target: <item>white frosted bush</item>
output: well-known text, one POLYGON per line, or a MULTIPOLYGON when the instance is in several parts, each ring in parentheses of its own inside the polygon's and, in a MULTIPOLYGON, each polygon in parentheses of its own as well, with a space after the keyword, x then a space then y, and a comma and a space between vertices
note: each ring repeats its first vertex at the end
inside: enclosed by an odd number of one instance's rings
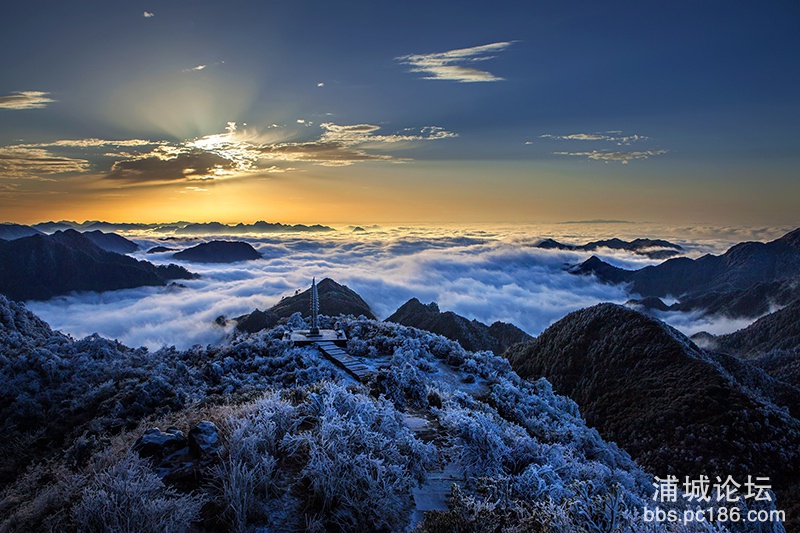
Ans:
POLYGON ((97 474, 85 489, 80 501, 74 509, 74 519, 81 532, 154 533, 178 533, 192 530, 192 521, 198 519, 203 500, 199 496, 179 494, 165 485, 136 454, 131 453, 109 468, 97 474))

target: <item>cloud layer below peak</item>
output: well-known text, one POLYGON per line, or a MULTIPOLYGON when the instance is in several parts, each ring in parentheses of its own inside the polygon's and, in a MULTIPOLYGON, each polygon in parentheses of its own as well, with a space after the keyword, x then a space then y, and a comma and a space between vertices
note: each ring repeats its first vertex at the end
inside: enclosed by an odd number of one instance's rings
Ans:
MULTIPOLYGON (((655 263, 651 260, 620 251, 581 252, 539 249, 533 246, 545 236, 565 242, 584 242, 613 235, 624 239, 645 236, 667 238, 684 246, 694 258, 707 252, 718 253, 745 237, 775 237, 784 230, 769 229, 765 234, 715 233, 708 228, 661 228, 638 225, 625 226, 571 225, 533 228, 488 228, 478 231, 426 228, 371 228, 366 232, 339 231, 316 235, 275 235, 258 238, 240 238, 254 245, 266 259, 229 264, 183 264, 202 278, 185 282, 186 288, 144 288, 102 293, 74 294, 44 302, 28 302, 30 308, 54 326, 78 337, 96 332, 133 346, 144 345, 154 349, 164 344, 182 347, 220 341, 233 326, 221 327, 214 320, 222 314, 230 318, 275 305, 282 296, 307 287, 312 277, 330 277, 359 293, 381 319, 387 317, 413 296, 425 303, 436 300, 442 308, 488 324, 498 320, 512 323, 535 335, 569 312, 604 301, 623 303, 631 296, 622 287, 602 284, 592 277, 574 276, 565 271, 565 264, 578 264, 594 253, 617 266, 634 269, 655 263), (675 231, 687 237, 675 239, 675 231)), ((170 247, 189 247, 201 240, 162 241, 154 239, 136 239, 144 250, 167 241, 170 247)), ((134 256, 161 264, 171 263, 171 252, 148 254, 142 251, 134 256)), ((683 327, 695 322, 680 313, 666 319, 683 327)), ((705 329, 719 333, 733 331, 711 323, 710 317, 703 323, 705 329)))

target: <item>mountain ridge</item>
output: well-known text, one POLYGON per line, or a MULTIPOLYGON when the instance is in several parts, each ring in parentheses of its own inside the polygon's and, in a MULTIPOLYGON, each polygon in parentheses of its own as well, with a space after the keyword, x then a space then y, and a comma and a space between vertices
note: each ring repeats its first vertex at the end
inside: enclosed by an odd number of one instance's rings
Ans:
POLYGON ((673 328, 646 315, 615 304, 600 304, 569 314, 548 328, 532 342, 515 346, 504 354, 521 377, 546 378, 558 393, 567 395, 578 404, 588 424, 597 428, 604 437, 621 445, 641 464, 662 476, 667 475, 746 475, 757 471, 774 479, 783 492, 796 492, 800 474, 800 421, 789 414, 787 402, 797 414, 799 389, 773 383, 761 371, 739 360, 724 360, 705 352, 673 328))
POLYGON ((0 292, 15 300, 44 300, 74 291, 103 291, 144 286, 165 286, 169 280, 190 279, 195 275, 178 265, 158 266, 123 255, 101 249, 88 238, 74 229, 47 235, 36 235, 9 241, 0 241, 0 292))
POLYGON ((208 242, 204 242, 172 254, 172 258, 177 260, 193 262, 210 263, 229 263, 262 259, 262 255, 248 243, 243 241, 223 241, 213 240, 208 242))
POLYGON ((384 321, 392 322, 440 334, 452 340, 458 341, 465 349, 472 351, 489 350, 500 356, 507 348, 514 344, 532 339, 532 337, 512 324, 497 321, 489 326, 476 320, 470 320, 451 311, 441 312, 435 301, 428 304, 423 304, 416 298, 412 298, 405 303, 384 321))
POLYGON ((594 241, 581 245, 575 245, 562 243, 551 238, 543 240, 535 246, 538 248, 547 249, 556 249, 578 251, 593 251, 599 248, 607 248, 617 250, 625 250, 639 255, 643 255, 655 259, 666 259, 682 253, 683 249, 680 245, 661 239, 638 238, 631 241, 627 241, 617 238, 613 238, 594 241))

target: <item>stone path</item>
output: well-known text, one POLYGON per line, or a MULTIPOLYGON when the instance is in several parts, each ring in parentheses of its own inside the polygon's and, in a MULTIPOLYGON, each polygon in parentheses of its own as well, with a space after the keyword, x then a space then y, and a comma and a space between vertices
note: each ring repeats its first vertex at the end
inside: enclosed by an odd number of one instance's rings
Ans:
POLYGON ((314 343, 325 357, 360 381, 363 381, 373 370, 371 367, 364 363, 362 359, 350 355, 342 348, 338 346, 332 341, 321 341, 314 343))
POLYGON ((455 449, 441 441, 441 433, 438 424, 415 414, 405 414, 404 425, 410 429, 424 442, 433 442, 443 455, 443 465, 437 469, 429 472, 426 481, 423 485, 412 489, 415 507, 408 528, 409 532, 424 519, 424 512, 437 510, 444 511, 448 509, 447 498, 451 491, 452 483, 463 484, 462 468, 459 457, 452 457, 455 449))

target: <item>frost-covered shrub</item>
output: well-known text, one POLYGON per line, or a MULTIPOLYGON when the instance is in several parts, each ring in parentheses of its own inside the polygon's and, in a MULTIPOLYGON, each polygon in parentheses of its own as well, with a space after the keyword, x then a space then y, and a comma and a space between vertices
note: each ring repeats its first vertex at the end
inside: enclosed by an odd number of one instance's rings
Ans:
POLYGON ((263 519, 266 511, 264 503, 278 492, 277 482, 278 474, 276 470, 282 441, 286 433, 298 421, 295 409, 272 393, 263 399, 242 409, 239 413, 225 419, 223 431, 227 436, 226 443, 227 454, 215 469, 214 475, 222 508, 226 510, 228 521, 234 530, 241 531, 249 521, 263 519))
POLYGON ((255 403, 244 405, 224 422, 228 453, 214 473, 218 493, 233 529, 241 530, 245 524, 264 523, 273 519, 270 512, 280 502, 295 494, 303 494, 306 519, 346 530, 358 527, 372 531, 384 529, 402 530, 408 522, 412 506, 411 487, 425 479, 426 471, 435 462, 435 448, 418 441, 402 423, 402 418, 391 403, 349 390, 340 384, 327 383, 309 390, 274 391, 255 403))
POLYGON ((388 399, 392 401, 398 409, 404 410, 408 406, 415 408, 424 408, 429 406, 428 397, 429 392, 425 373, 432 373, 435 369, 431 362, 432 357, 417 339, 409 339, 401 346, 396 349, 390 361, 389 369, 383 375, 381 386, 388 399))
POLYGON ((307 454, 308 459, 300 474, 308 483, 316 504, 329 523, 350 531, 360 526, 373 530, 387 529, 400 530, 407 524, 412 507, 410 489, 415 483, 424 479, 426 466, 434 459, 432 446, 419 443, 402 423, 401 417, 389 402, 376 401, 363 394, 352 393, 340 385, 328 384, 321 391, 309 394, 308 401, 298 407, 313 424, 313 429, 283 438, 287 449, 307 454))
POLYGON ((183 351, 167 347, 152 353, 143 348, 131 349, 119 343, 93 335, 77 341, 51 330, 21 305, 0 301, 0 309, 6 317, 0 327, 0 418, 6 438, 0 441, 0 455, 6 458, 0 465, 0 484, 11 482, 33 458, 39 458, 79 439, 88 431, 87 438, 134 428, 143 417, 178 411, 195 402, 229 401, 237 397, 246 397, 275 385, 284 386, 311 383, 331 378, 338 374, 314 349, 287 346, 274 331, 233 338, 229 344, 203 347, 199 346, 183 351))
POLYGON ((448 510, 427 514, 423 531, 676 531, 702 531, 704 526, 683 529, 644 524, 636 513, 652 495, 651 480, 628 455, 586 426, 573 401, 555 394, 547 381, 526 382, 513 373, 506 361, 487 352, 472 353, 441 336, 395 324, 345 317, 324 320, 347 331, 349 353, 371 359, 369 366, 388 365, 376 376, 370 395, 311 348, 281 343, 285 325, 253 334, 237 334, 221 345, 147 352, 94 336, 78 341, 52 331, 21 307, 0 302, 0 414, 6 437, 0 444, 0 480, 11 485, 0 501, 0 531, 79 530, 111 530, 128 515, 137 527, 182 530, 197 516, 199 498, 164 486, 147 464, 126 455, 136 436, 125 434, 150 416, 190 419, 202 413, 218 425, 225 450, 199 490, 206 496, 207 510, 197 528, 208 530, 402 530, 407 527, 413 505, 411 491, 433 471, 459 472, 448 510), (15 482, 16 477, 33 457, 41 460, 15 482))
POLYGON ((202 498, 191 495, 179 494, 174 490, 166 487, 163 483, 137 455, 130 454, 121 461, 96 476, 84 490, 83 497, 74 510, 75 523, 81 532, 104 532, 115 531, 124 532, 159 533, 164 532, 177 533, 191 530, 193 521, 197 519, 202 505, 202 498))
POLYGON ((303 318, 301 312, 296 312, 287 319, 286 326, 293 330, 308 329, 308 325, 303 318))

